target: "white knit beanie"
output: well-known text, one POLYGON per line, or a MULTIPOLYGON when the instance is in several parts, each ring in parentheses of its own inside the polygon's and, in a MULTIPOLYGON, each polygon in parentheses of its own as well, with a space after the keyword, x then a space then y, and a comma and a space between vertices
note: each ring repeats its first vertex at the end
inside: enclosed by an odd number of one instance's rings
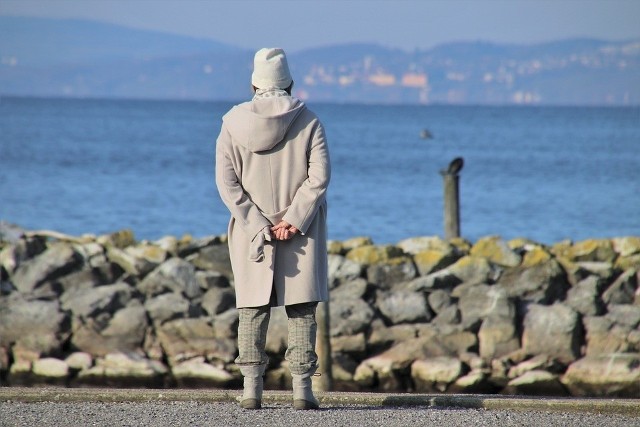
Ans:
POLYGON ((289 69, 287 59, 283 50, 279 48, 264 48, 256 52, 254 59, 254 70, 252 76, 252 85, 260 89, 274 88, 287 89, 292 82, 292 78, 289 69))

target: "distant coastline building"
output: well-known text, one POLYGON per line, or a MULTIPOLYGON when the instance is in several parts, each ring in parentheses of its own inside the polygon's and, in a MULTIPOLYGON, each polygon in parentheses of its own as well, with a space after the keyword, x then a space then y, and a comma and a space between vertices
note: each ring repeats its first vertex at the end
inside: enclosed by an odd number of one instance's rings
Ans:
POLYGON ((402 75, 401 86, 414 90, 418 90, 418 97, 417 101, 422 104, 426 104, 429 103, 429 95, 430 89, 428 75, 423 72, 409 72, 402 75))
POLYGON ((368 76, 368 80, 369 82, 377 86, 392 86, 396 84, 396 77, 392 74, 381 72, 368 76))
POLYGON ((402 86, 416 88, 428 88, 428 78, 427 74, 423 73, 406 73, 402 76, 402 80, 401 82, 402 86))

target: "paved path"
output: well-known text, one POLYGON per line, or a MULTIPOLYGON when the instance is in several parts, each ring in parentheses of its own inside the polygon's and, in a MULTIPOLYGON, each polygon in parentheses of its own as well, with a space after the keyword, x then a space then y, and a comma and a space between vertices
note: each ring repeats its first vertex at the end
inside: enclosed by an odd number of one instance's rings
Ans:
POLYGON ((610 399, 563 399, 460 395, 376 394, 362 393, 319 393, 323 408, 318 411, 295 411, 291 408, 289 392, 266 392, 264 409, 257 411, 241 410, 234 401, 238 391, 203 390, 87 389, 41 388, 0 388, 0 426, 147 426, 241 426, 245 425, 270 426, 405 426, 562 426, 591 427, 640 426, 640 400, 610 399))

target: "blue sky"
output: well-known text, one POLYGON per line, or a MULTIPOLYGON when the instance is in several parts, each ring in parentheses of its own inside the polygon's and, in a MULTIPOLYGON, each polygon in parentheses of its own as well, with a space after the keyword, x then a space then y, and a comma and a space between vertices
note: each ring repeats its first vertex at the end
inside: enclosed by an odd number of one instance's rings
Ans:
POLYGON ((206 0, 0 0, 0 15, 9 15, 92 19, 137 28, 150 29, 212 39, 241 47, 254 49, 264 46, 279 46, 292 50, 350 42, 371 42, 407 50, 429 48, 441 43, 465 40, 479 40, 503 43, 534 43, 573 37, 588 37, 614 40, 640 38, 640 0, 368 0, 300 0, 296 1, 206 0))

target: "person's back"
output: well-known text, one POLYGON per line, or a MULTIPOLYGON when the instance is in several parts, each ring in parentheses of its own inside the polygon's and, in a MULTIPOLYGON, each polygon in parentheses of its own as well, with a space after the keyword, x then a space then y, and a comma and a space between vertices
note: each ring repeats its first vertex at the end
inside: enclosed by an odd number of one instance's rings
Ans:
POLYGON ((232 144, 234 169, 241 171, 240 179, 246 192, 251 195, 253 201, 263 214, 279 220, 278 214, 291 206, 297 190, 308 177, 307 156, 310 148, 309 144, 315 132, 321 132, 319 119, 302 102, 289 96, 261 98, 235 106, 224 118, 225 128, 229 133, 232 144))
POLYGON ((293 378, 294 404, 295 409, 316 409, 319 404, 311 392, 311 377, 318 367, 315 346, 316 325, 315 314, 317 302, 328 300, 326 224, 327 206, 325 197, 330 177, 329 155, 323 128, 317 117, 301 101, 291 97, 292 81, 284 53, 281 49, 262 49, 256 53, 252 78, 255 94, 253 100, 234 107, 224 116, 221 132, 216 145, 216 181, 220 195, 232 214, 227 232, 239 315, 238 338, 239 353, 236 363, 244 377, 244 391, 240 402, 243 408, 256 409, 261 407, 263 376, 269 359, 264 350, 271 306, 284 305, 289 319, 289 347, 285 355, 293 378))

